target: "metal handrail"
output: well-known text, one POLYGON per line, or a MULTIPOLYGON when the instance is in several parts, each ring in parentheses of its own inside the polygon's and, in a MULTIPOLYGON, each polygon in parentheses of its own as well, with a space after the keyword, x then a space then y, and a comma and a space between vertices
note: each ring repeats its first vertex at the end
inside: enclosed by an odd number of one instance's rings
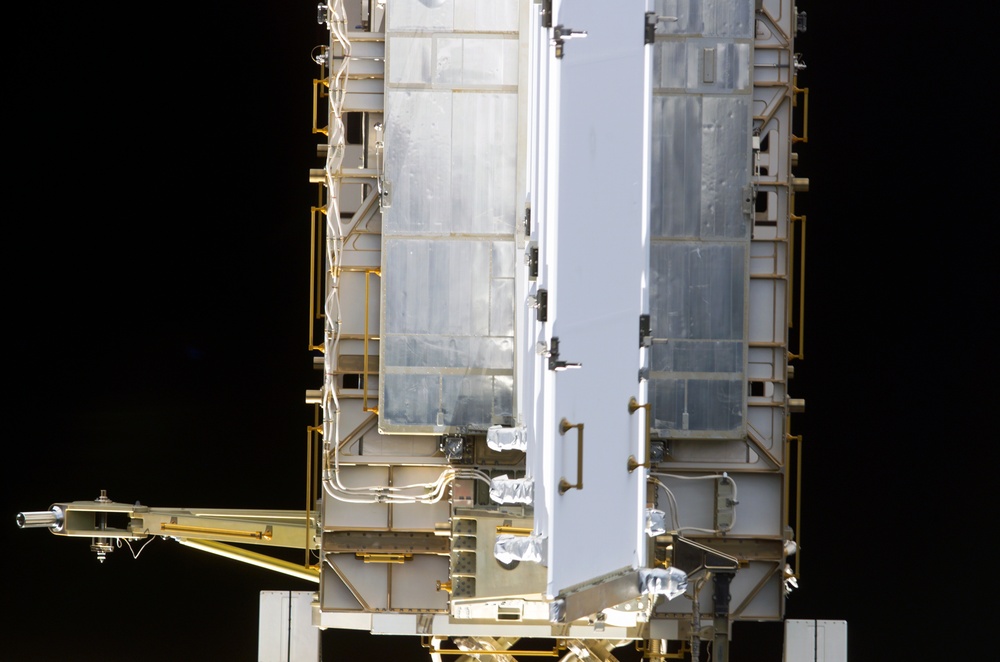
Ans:
POLYGON ((363 411, 377 414, 379 410, 377 406, 373 407, 368 407, 368 389, 369 367, 369 340, 370 338, 369 327, 370 275, 375 274, 381 278, 381 270, 376 268, 367 268, 365 271, 365 295, 364 318, 363 365, 363 411))

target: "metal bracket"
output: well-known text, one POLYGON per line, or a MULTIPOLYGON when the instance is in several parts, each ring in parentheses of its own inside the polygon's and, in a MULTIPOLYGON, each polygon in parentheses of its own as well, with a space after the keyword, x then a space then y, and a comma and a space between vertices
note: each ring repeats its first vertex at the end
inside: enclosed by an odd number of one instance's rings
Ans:
POLYGON ((528 245, 528 246, 525 252, 525 260, 528 270, 528 276, 529 280, 536 280, 538 275, 539 251, 537 244, 533 242, 528 245))
POLYGON ((743 214, 751 217, 754 212, 756 193, 756 188, 752 185, 747 185, 743 188, 742 211, 743 214))
POLYGON ((727 532, 731 530, 735 519, 735 508, 738 503, 734 498, 735 493, 733 482, 729 477, 724 477, 716 481, 715 498, 715 528, 720 531, 727 532))
POLYGON ((647 45, 654 43, 655 39, 655 30, 657 22, 657 14, 654 12, 645 12, 644 31, 644 44, 647 45))
POLYGON ((714 616, 717 618, 724 618, 728 617, 731 597, 730 589, 730 585, 735 573, 722 571, 714 573, 714 593, 713 597, 714 605, 714 616))
POLYGON ((385 210, 390 209, 392 205, 392 184, 390 181, 383 179, 379 179, 379 201, 380 209, 385 210))
POLYGON ((658 23, 663 22, 677 22, 679 17, 673 16, 658 15, 654 12, 646 12, 644 16, 644 44, 649 45, 654 43, 656 34, 655 30, 658 23))
POLYGON ((639 344, 640 348, 644 347, 648 347, 652 345, 651 322, 649 314, 641 314, 639 320, 639 344))
POLYGON ((536 320, 540 322, 547 322, 547 290, 543 288, 539 288, 536 293, 536 320))
POLYGON ((559 371, 569 369, 582 368, 582 363, 570 363, 559 360, 559 341, 558 337, 552 337, 549 350, 545 354, 548 358, 548 370, 559 371))
POLYGON ((576 30, 559 25, 556 25, 553 29, 553 35, 552 42, 555 47, 555 57, 560 60, 563 56, 563 46, 565 41, 574 38, 585 38, 589 32, 582 30, 576 30))

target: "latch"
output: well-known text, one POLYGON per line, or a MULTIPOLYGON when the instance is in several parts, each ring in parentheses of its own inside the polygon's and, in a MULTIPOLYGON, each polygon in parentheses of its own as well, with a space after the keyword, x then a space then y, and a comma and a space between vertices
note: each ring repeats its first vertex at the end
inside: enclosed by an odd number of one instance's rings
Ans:
POLYGON ((560 60, 563 56, 563 46, 565 41, 574 38, 585 38, 589 32, 582 30, 576 30, 559 25, 553 27, 553 35, 552 42, 555 47, 555 57, 560 60))
POLYGON ((655 39, 655 30, 657 22, 657 14, 654 12, 646 12, 645 15, 644 29, 645 31, 644 44, 647 45, 654 43, 655 39))
POLYGON ((675 16, 669 16, 659 15, 654 12, 646 12, 644 16, 644 44, 649 45, 655 43, 655 29, 658 23, 663 22, 675 22, 679 19, 675 16))
POLYGON ((548 358, 548 370, 559 371, 569 369, 582 368, 582 363, 570 363, 559 360, 559 341, 558 337, 552 337, 549 348, 543 350, 541 354, 548 358))

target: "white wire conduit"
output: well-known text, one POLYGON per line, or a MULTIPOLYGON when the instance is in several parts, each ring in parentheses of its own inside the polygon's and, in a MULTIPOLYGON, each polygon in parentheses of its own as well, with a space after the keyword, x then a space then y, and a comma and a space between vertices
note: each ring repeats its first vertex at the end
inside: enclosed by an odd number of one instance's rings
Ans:
MULTIPOLYGON (((738 503, 737 485, 734 479, 727 473, 690 476, 686 475, 652 472, 649 476, 648 481, 663 489, 667 497, 670 509, 672 528, 671 533, 682 533, 686 531, 693 531, 705 533, 719 533, 721 530, 695 527, 681 527, 679 523, 678 507, 676 499, 673 493, 657 476, 665 477, 683 480, 726 480, 732 484, 734 503, 738 503)), ((732 523, 728 530, 732 529, 735 525, 735 508, 732 523)))
POLYGON ((337 64, 330 58, 328 150, 324 169, 327 189, 326 227, 327 293, 324 304, 325 321, 324 344, 324 384, 322 396, 324 452, 323 484, 325 493, 336 500, 351 503, 436 503, 446 495, 448 485, 456 478, 474 479, 490 484, 489 476, 479 470, 446 468, 433 482, 398 486, 379 485, 347 486, 341 481, 339 460, 340 408, 336 382, 338 348, 341 335, 340 279, 344 238, 344 227, 341 221, 340 198, 341 168, 346 148, 346 142, 343 110, 351 51, 344 0, 330 0, 327 4, 327 27, 344 54, 337 64))

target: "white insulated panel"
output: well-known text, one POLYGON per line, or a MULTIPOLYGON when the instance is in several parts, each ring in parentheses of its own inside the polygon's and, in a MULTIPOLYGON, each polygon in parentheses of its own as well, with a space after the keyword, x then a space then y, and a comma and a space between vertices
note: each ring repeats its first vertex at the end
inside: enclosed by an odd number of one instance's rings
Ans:
POLYGON ((542 520, 547 528, 548 595, 553 597, 622 569, 644 565, 643 516, 645 471, 628 472, 628 456, 643 457, 639 414, 628 413, 629 398, 643 399, 637 375, 640 364, 638 333, 646 260, 646 171, 647 139, 646 49, 643 42, 644 1, 619 2, 612 13, 600 2, 562 2, 555 9, 553 23, 588 33, 586 37, 566 40, 562 59, 556 59, 552 45, 541 55, 548 58, 547 112, 549 125, 546 206, 540 218, 540 249, 544 254, 537 285, 548 289, 548 321, 544 323, 544 338, 559 338, 559 360, 581 366, 560 371, 546 369, 541 376, 543 401, 539 427, 530 436, 540 444, 543 456, 542 520), (584 485, 560 494, 558 485, 563 480, 584 485), (580 554, 583 544, 597 544, 600 553, 580 554), (583 425, 560 434, 560 420, 583 425), (577 474, 582 446, 582 475, 577 474))

